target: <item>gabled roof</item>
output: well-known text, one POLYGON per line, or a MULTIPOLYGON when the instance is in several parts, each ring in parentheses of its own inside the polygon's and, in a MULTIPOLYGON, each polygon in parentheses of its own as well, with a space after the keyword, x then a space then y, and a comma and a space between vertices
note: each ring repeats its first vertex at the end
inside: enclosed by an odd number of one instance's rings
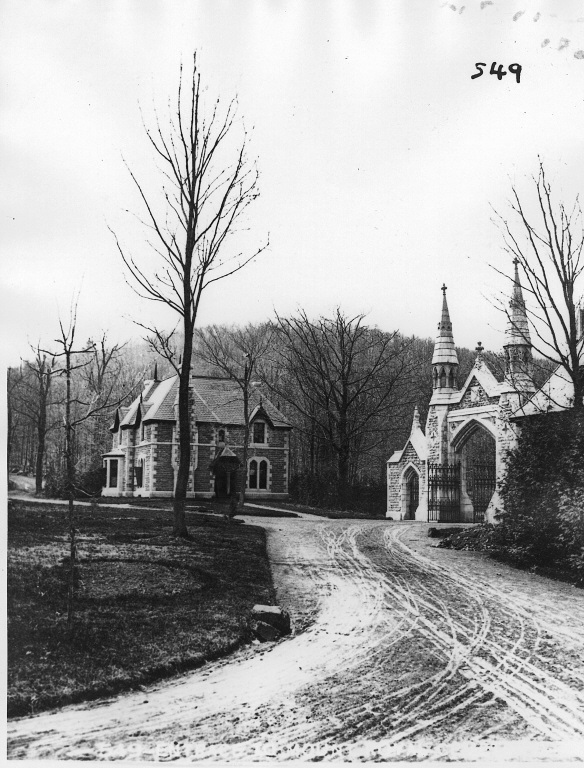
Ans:
POLYGON ((273 427, 273 422, 269 414, 264 407, 263 402, 263 396, 258 405, 254 408, 249 417, 250 423, 257 419, 264 419, 273 427))
POLYGON ((144 404, 147 409, 143 417, 144 421, 149 420, 175 420, 175 413, 174 406, 178 396, 178 376, 176 375, 159 382, 154 382, 147 395, 144 399, 144 404))
MULTIPOLYGON (((194 404, 197 422, 209 422, 234 425, 244 425, 243 408, 243 391, 235 380, 210 377, 191 377, 191 384, 194 394, 194 404)), ((261 405, 266 417, 275 427, 290 428, 285 416, 264 396, 257 389, 252 387, 249 393, 249 408, 251 417, 257 416, 256 409, 261 405)))
POLYGON ((487 395, 489 397, 498 397, 501 393, 501 385, 483 359, 478 357, 463 386, 459 391, 451 395, 450 402, 455 403, 460 402, 471 385, 475 378, 487 395))
POLYGON ((562 366, 558 366, 543 386, 522 406, 515 411, 510 418, 514 419, 550 412, 559 412, 573 407, 574 395, 574 385, 566 370, 562 366))
MULTIPOLYGON (((190 385, 194 395, 193 400, 196 421, 230 425, 243 425, 243 392, 236 381, 230 379, 191 376, 190 385)), ((159 382, 147 381, 141 397, 136 398, 121 420, 120 426, 135 426, 140 419, 144 421, 175 421, 175 408, 178 398, 178 374, 159 382)), ((249 394, 249 408, 253 418, 260 414, 275 427, 291 428, 285 417, 266 397, 252 387, 249 394)))

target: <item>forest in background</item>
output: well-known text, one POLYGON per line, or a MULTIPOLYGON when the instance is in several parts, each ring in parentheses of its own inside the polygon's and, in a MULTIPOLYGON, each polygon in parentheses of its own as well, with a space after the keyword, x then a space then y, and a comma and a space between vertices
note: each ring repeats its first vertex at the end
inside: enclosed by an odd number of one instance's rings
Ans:
MULTIPOLYGON (((202 328, 195 333, 192 375, 230 376, 246 386, 258 387, 282 412, 293 427, 291 437, 290 498, 310 505, 357 508, 362 504, 385 504, 385 462, 394 451, 402 447, 409 434, 414 406, 418 406, 423 425, 432 391, 431 368, 434 341, 366 326, 365 316, 349 317, 339 310, 331 317, 311 320, 304 313, 257 325, 202 328)), ((175 374, 169 362, 155 352, 146 340, 111 346, 104 335, 97 343, 90 340, 76 357, 72 378, 74 434, 72 447, 75 472, 75 494, 80 497, 98 495, 102 484, 102 455, 111 448, 111 426, 116 405, 128 405, 141 391, 145 380, 153 377, 155 365, 160 379, 175 374)), ((8 370, 8 471, 36 476, 47 496, 62 496, 65 488, 64 443, 65 382, 58 359, 36 347, 20 366, 8 370)), ((476 351, 459 346, 459 387, 463 384, 476 358, 476 351)), ((498 378, 503 377, 503 356, 485 351, 483 356, 498 378)), ((550 365, 536 365, 536 383, 541 384, 550 372, 550 365)))

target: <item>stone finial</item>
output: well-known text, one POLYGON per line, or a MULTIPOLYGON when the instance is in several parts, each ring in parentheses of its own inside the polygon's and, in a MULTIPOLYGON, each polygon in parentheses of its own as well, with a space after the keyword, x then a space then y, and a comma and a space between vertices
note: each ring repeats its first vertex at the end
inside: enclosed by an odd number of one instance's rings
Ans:
POLYGON ((417 405, 416 405, 414 409, 411 431, 412 432, 417 429, 421 429, 419 411, 417 405))
POLYGON ((484 348, 482 345, 481 341, 479 341, 475 349, 476 354, 476 358, 475 365, 479 367, 483 366, 483 354, 484 348))

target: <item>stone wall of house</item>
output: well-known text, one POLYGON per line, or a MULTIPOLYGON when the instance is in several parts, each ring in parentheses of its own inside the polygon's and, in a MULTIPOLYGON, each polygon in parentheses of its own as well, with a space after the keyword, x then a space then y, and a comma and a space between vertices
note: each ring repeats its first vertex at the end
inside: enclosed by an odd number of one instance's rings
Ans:
MULTIPOLYGON (((195 473, 195 493, 201 495, 212 495, 214 491, 214 477, 211 466, 217 452, 220 430, 225 431, 225 443, 239 458, 242 463, 245 429, 241 426, 202 423, 198 425, 198 464, 195 473)), ((248 491, 248 496, 283 495, 288 494, 289 464, 289 431, 284 429, 273 429, 266 423, 266 443, 248 445, 248 462, 255 458, 268 460, 268 490, 252 489, 248 491)), ((243 476, 247 477, 247 467, 243 476)))
MULTIPOLYGON (((126 457, 123 474, 121 491, 122 495, 171 496, 174 490, 179 455, 178 436, 178 426, 169 420, 144 424, 144 439, 142 439, 142 427, 125 429, 122 449, 126 457), (142 488, 136 488, 134 471, 143 458, 145 463, 142 488)), ((195 468, 191 473, 188 485, 188 495, 208 498, 214 494, 215 477, 210 467, 216 455, 219 441, 219 429, 225 430, 226 445, 243 461, 244 427, 240 426, 201 423, 193 426, 192 461, 195 468)), ((250 490, 250 496, 287 495, 289 474, 289 431, 285 429, 272 429, 266 423, 266 443, 248 446, 248 461, 254 458, 268 459, 268 490, 250 490)), ((247 470, 239 475, 247 477, 247 470)), ((118 442, 114 436, 114 443, 117 448, 118 442)))

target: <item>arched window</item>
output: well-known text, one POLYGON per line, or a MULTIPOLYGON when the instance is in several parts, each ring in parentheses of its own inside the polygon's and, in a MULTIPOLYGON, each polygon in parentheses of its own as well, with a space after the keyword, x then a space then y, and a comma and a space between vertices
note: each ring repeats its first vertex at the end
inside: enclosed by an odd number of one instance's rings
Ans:
POLYGON ((268 490, 269 463, 267 459, 253 459, 249 461, 248 470, 248 488, 255 490, 268 490))
POLYGON ((446 375, 444 367, 441 368, 440 377, 440 387, 442 388, 446 386, 446 375))
POLYGON ((225 429, 219 429, 218 432, 218 438, 217 436, 218 442, 225 442, 225 429))
POLYGON ((261 460, 259 463, 259 489, 267 489, 267 472, 268 464, 266 460, 261 460))
POLYGON ((145 458, 141 458, 139 464, 134 468, 135 474, 135 482, 136 488, 142 488, 144 485, 145 463, 145 458))

